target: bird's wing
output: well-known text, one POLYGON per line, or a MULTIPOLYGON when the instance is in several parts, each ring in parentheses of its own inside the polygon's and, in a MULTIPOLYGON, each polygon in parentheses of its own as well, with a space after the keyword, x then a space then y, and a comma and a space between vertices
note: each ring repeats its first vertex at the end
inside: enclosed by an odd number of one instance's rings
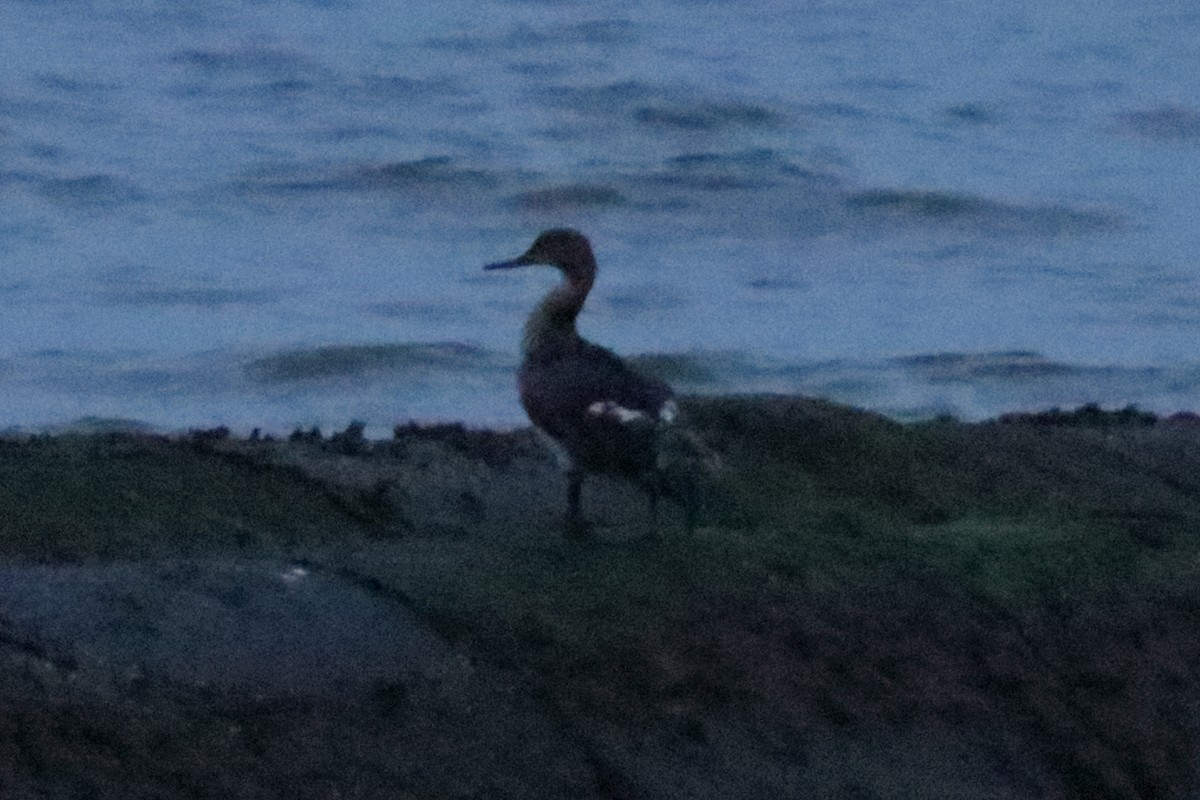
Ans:
POLYGON ((546 400, 554 399, 559 407, 577 412, 586 412, 598 403, 603 404, 614 411, 621 409, 626 416, 641 414, 658 421, 666 404, 674 398, 671 388, 661 381, 644 376, 631 368, 608 349, 584 342, 578 350, 563 356, 537 370, 537 389, 551 395, 546 400))
POLYGON ((547 362, 524 366, 520 377, 522 401, 533 423, 563 443, 579 458, 586 450, 595 453, 596 460, 642 462, 653 461, 654 430, 660 422, 669 421, 673 414, 673 393, 665 383, 640 375, 607 349, 585 343, 583 347, 547 362))

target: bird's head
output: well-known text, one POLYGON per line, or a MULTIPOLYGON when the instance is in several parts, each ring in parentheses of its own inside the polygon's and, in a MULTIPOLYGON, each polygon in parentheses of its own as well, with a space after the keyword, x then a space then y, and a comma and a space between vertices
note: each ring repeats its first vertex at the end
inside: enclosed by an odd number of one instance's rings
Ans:
POLYGON ((525 253, 511 260, 488 264, 484 269, 506 269, 534 265, 547 265, 559 268, 569 281, 590 284, 595 275, 596 267, 594 256, 588 239, 578 231, 571 229, 551 229, 541 233, 525 253))

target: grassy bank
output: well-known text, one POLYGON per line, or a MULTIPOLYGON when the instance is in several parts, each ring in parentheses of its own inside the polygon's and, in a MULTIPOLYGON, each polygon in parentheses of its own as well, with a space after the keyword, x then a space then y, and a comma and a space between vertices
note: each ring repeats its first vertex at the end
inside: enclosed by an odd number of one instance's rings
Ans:
MULTIPOLYGON (((465 431, 451 426, 401 429, 392 442, 363 442, 351 431, 337 439, 249 442, 211 433, 176 439, 104 435, 23 439, 0 443, 0 553, 11 563, 99 563, 173 557, 234 559, 275 555, 327 571, 417 614, 454 648, 513 677, 586 752, 592 773, 578 797, 728 796, 729 791, 801 792, 814 797, 1193 797, 1196 790, 1200 641, 1193 635, 1200 605, 1200 430, 1186 422, 1089 411, 969 425, 947 420, 911 425, 803 398, 714 398, 686 402, 685 419, 722 461, 697 531, 687 536, 677 511, 664 514, 665 541, 653 548, 634 541, 645 525, 642 498, 624 486, 597 481, 585 488, 585 508, 597 523, 600 543, 583 547, 558 536, 563 489, 553 463, 529 435, 465 431)), ((412 796, 467 796, 461 791, 426 786, 412 796)))

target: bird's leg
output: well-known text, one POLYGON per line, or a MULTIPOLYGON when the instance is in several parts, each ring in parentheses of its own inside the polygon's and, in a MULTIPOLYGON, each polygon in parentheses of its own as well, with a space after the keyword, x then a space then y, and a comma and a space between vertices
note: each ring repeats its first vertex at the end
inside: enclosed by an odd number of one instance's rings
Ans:
POLYGON ((569 520, 578 519, 580 516, 580 505, 582 478, 582 472, 577 469, 572 469, 567 473, 568 483, 568 504, 567 517, 569 520))
POLYGON ((658 506, 659 492, 653 476, 643 481, 642 485, 647 494, 649 507, 649 528, 643 538, 647 543, 656 543, 660 538, 658 506))
POLYGON ((683 502, 685 521, 685 530, 690 537, 695 531, 699 499, 697 489, 693 481, 688 481, 683 492, 683 502))
POLYGON ((580 509, 580 502, 583 471, 577 468, 571 468, 567 473, 568 484, 567 493, 567 511, 565 523, 565 533, 568 538, 584 540, 592 538, 592 533, 586 522, 582 517, 580 509))

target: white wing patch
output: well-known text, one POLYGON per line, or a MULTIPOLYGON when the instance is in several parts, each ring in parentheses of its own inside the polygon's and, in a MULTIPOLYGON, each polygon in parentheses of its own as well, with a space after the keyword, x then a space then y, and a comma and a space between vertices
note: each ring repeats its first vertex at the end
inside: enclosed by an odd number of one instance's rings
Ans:
MULTIPOLYGON (((592 403, 587 410, 588 414, 595 417, 610 417, 622 424, 626 424, 643 420, 651 420, 650 415, 643 411, 627 408, 612 400, 605 400, 592 403)), ((676 418, 678 411, 676 403, 672 400, 668 400, 659 410, 657 418, 659 422, 670 423, 676 418)))
POLYGON ((639 420, 648 419, 648 415, 644 412, 639 410, 626 408, 614 401, 606 400, 593 402, 587 410, 591 416, 600 417, 610 417, 616 419, 619 423, 626 424, 639 420))

